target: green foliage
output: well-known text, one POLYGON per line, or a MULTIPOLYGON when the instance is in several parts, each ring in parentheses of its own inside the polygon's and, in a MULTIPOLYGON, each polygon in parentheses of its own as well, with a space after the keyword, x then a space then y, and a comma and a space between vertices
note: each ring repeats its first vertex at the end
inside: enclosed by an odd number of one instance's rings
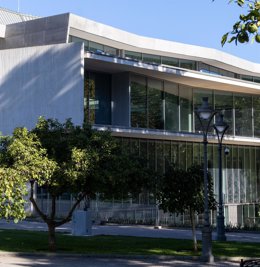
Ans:
POLYGON ((30 133, 25 128, 15 129, 13 136, 9 138, 3 138, 1 144, 1 153, 0 162, 1 166, 0 171, 0 216, 8 219, 12 218, 16 221, 25 218, 25 212, 24 208, 25 202, 24 197, 27 192, 26 182, 28 182, 31 178, 40 182, 43 178, 47 180, 52 173, 56 166, 53 162, 48 160, 46 156, 46 152, 41 146, 36 136, 30 133))
MULTIPOLYGON (((187 171, 176 167, 177 166, 170 165, 163 178, 161 191, 159 194, 161 205, 164 211, 180 213, 191 210, 195 212, 201 213, 204 208, 204 189, 203 176, 204 178, 203 168, 199 165, 194 165, 188 168, 187 171)), ((213 181, 212 177, 208 171, 208 177, 209 207, 214 209, 216 205, 213 192, 213 181)))
POLYGON ((145 190, 149 190, 152 186, 151 182, 153 173, 150 169, 146 167, 148 162, 139 156, 131 154, 126 153, 118 147, 114 152, 113 156, 113 160, 104 162, 103 163, 102 176, 105 178, 104 183, 103 192, 106 197, 123 198, 127 198, 136 196, 145 190))
POLYGON ((55 251, 55 228, 71 220, 72 214, 80 202, 84 199, 90 198, 98 192, 110 196, 119 196, 132 194, 140 192, 148 182, 148 176, 142 162, 137 158, 132 158, 126 154, 122 153, 115 139, 111 135, 110 131, 100 131, 94 130, 88 125, 83 125, 83 127, 75 126, 69 119, 65 123, 61 123, 53 119, 47 119, 40 117, 36 126, 31 132, 24 128, 17 128, 10 139, 3 139, 2 144, 2 150, 0 161, 3 167, 0 171, 2 173, 1 190, 4 190, 4 197, 0 207, 4 217, 8 217, 16 215, 17 218, 24 218, 24 213, 23 206, 24 202, 22 197, 24 193, 26 182, 30 182, 30 199, 36 211, 48 226, 49 232, 49 247, 51 251, 55 251), (75 201, 64 219, 56 220, 56 201, 63 193, 71 193, 74 197, 75 201), (43 187, 48 193, 51 199, 51 208, 49 213, 45 214, 39 207, 34 197, 35 183, 39 186, 43 187))
POLYGON ((24 206, 25 202, 24 197, 26 193, 26 185, 22 176, 13 169, 9 168, 2 168, 1 166, 0 171, 0 218, 12 219, 16 222, 20 220, 25 218, 25 213, 24 206))
POLYGON ((241 43, 245 43, 249 42, 251 36, 252 41, 256 41, 258 44, 260 41, 259 29, 260 25, 260 1, 258 0, 231 0, 228 2, 233 2, 243 9, 246 9, 244 14, 240 14, 239 19, 233 26, 233 29, 222 36, 222 38, 221 42, 222 46, 227 42, 230 43, 234 41, 236 44, 241 43), (227 37, 231 36, 229 39, 227 37))
POLYGON ((116 145, 115 141, 109 132, 101 132, 93 130, 86 124, 82 127, 74 126, 72 122, 68 120, 63 124, 58 122, 57 120, 40 118, 38 123, 32 132, 38 137, 42 145, 47 151, 48 158, 54 161, 57 166, 49 182, 43 184, 51 195, 57 197, 65 193, 70 193, 74 194, 76 198, 83 195, 93 195, 98 189, 101 183, 102 178, 99 174, 101 168, 100 166, 103 161, 110 161, 111 154, 116 145))

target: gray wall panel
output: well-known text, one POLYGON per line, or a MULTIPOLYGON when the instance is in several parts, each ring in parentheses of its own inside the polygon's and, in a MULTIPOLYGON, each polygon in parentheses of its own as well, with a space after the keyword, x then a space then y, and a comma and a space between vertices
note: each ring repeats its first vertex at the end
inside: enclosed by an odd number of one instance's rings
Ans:
POLYGON ((0 52, 0 131, 4 134, 11 134, 14 128, 20 126, 25 126, 30 129, 34 127, 39 116, 44 116, 47 118, 56 118, 63 122, 66 118, 71 118, 75 124, 81 125, 83 121, 84 99, 83 93, 84 83, 84 70, 83 47, 80 43, 72 43, 70 44, 65 44, 36 47, 5 50, 0 52))
POLYGON ((6 25, 5 39, 0 39, 0 49, 6 49, 23 47, 45 45, 57 43, 66 43, 69 29, 69 13, 47 17, 37 19, 8 25, 6 25))

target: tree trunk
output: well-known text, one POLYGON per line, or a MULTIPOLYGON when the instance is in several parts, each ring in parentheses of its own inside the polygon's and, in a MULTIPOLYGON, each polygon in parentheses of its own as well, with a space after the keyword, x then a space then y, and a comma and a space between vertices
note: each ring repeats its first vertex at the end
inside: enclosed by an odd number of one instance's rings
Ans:
POLYGON ((195 218, 195 213, 193 209, 190 209, 190 219, 192 228, 193 244, 193 248, 196 253, 198 250, 197 240, 196 235, 195 218))
POLYGON ((56 251, 56 241, 55 232, 55 228, 54 224, 50 223, 49 225, 48 223, 48 227, 49 241, 49 251, 54 252, 56 251))

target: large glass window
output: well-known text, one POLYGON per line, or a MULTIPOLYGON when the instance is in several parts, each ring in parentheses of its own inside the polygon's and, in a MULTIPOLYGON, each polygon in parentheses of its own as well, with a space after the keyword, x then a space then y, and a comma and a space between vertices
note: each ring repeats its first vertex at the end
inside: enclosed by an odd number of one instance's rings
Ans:
POLYGON ((251 175, 250 164, 250 150, 249 148, 245 148, 245 155, 244 159, 245 165, 245 189, 246 197, 245 201, 248 202, 250 201, 250 183, 251 185, 250 179, 251 175))
POLYGON ((256 137, 260 137, 260 96, 254 96, 253 99, 253 109, 254 125, 254 136, 256 137))
POLYGON ((161 64, 161 57, 157 55, 147 54, 143 54, 143 61, 145 62, 152 63, 161 64))
POLYGON ((165 172, 164 165, 164 149, 163 142, 155 142, 156 148, 156 171, 161 174, 163 174, 165 172))
POLYGON ((131 127, 142 128, 147 128, 147 93, 146 82, 146 78, 141 76, 132 76, 131 85, 131 127))
POLYGON ((84 43, 84 50, 88 50, 89 44, 88 40, 87 40, 73 36, 70 36, 70 42, 80 42, 84 43))
POLYGON ((175 131, 179 131, 179 100, 178 85, 174 83, 166 82, 164 83, 165 101, 165 129, 168 130, 175 131))
POLYGON ((239 165, 240 183, 239 182, 240 190, 240 201, 241 203, 245 203, 246 201, 246 175, 245 166, 245 162, 244 157, 245 159, 244 147, 239 147, 239 165))
POLYGON ((84 87, 84 118, 85 122, 87 122, 93 124, 95 123, 95 112, 98 103, 95 100, 95 77, 93 73, 91 73, 87 72, 85 76, 84 87))
POLYGON ((179 60, 175 58, 169 57, 162 57, 162 64, 173 66, 179 67, 179 60))
POLYGON ((110 55, 115 56, 117 55, 117 49, 109 46, 104 46, 104 52, 110 55))
POLYGON ((125 52, 125 57, 127 57, 138 60, 142 60, 142 54, 140 52, 126 51, 125 52))
POLYGON ((104 52, 104 46, 101 44, 96 43, 91 41, 89 41, 89 51, 96 53, 97 52, 104 52))
POLYGON ((232 93, 217 91, 215 91, 215 109, 224 114, 224 120, 229 126, 228 131, 227 129, 227 134, 229 134, 233 135, 233 95, 232 93))
POLYGON ((164 127, 164 123, 163 104, 163 93, 162 82, 158 80, 150 79, 148 79, 148 128, 153 129, 163 129, 164 127))
POLYGON ((194 70, 196 70, 196 62, 194 61, 182 59, 180 59, 179 63, 181 68, 189 69, 194 70))
POLYGON ((185 86, 181 85, 179 86, 180 104, 180 121, 181 131, 192 132, 193 130, 193 117, 192 96, 192 88, 185 86))
POLYGON ((234 99, 235 117, 235 135, 240 136, 251 136, 253 135, 252 130, 252 97, 247 95, 234 95, 234 99))
POLYGON ((84 95, 84 105, 85 121, 92 123, 98 124, 102 124, 111 125, 111 77, 109 74, 105 74, 97 73, 87 72, 85 76, 84 95))
MULTIPOLYGON (((193 101, 194 111, 195 111, 202 105, 202 101, 203 97, 208 97, 208 100, 209 106, 213 108, 214 107, 213 102, 213 92, 212 90, 194 89, 193 92, 193 101)), ((198 118, 196 114, 195 115, 195 123, 194 121, 195 127, 195 131, 198 132, 202 130, 201 127, 201 125, 198 118)))

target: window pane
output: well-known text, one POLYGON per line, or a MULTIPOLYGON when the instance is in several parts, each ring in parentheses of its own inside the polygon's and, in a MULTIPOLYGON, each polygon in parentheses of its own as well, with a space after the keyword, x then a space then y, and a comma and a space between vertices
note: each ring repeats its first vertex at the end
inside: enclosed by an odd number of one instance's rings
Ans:
POLYGON ((100 44, 93 42, 89 41, 89 51, 91 51, 95 53, 98 52, 103 52, 104 50, 104 46, 101 44, 100 44))
POLYGON ((235 116, 235 135, 242 136, 252 136, 252 98, 251 96, 243 95, 236 95, 234 96, 235 116))
POLYGON ((175 58, 167 57, 162 57, 162 64, 173 66, 179 67, 179 60, 175 58))
MULTIPOLYGON (((213 92, 212 90, 194 89, 193 94, 194 111, 196 112, 197 109, 201 106, 203 97, 208 97, 208 100, 209 106, 213 108, 213 92)), ((198 132, 202 130, 201 126, 202 127, 196 114, 195 115, 195 131, 198 132)))
POLYGON ((233 97, 232 93, 220 92, 216 91, 215 94, 215 109, 222 112, 224 115, 224 120, 229 126, 228 131, 227 129, 227 134, 232 134, 233 136, 233 97))
POLYGON ((192 132, 193 130, 192 123, 193 125, 192 110, 192 88, 185 86, 180 85, 179 89, 180 99, 180 121, 181 131, 183 131, 192 132))
POLYGON ((163 116, 163 103, 162 98, 163 100, 162 82, 158 80, 150 79, 148 79, 148 127, 152 129, 164 129, 163 116))
POLYGON ((201 72, 205 73, 209 73, 210 71, 210 66, 207 64, 200 62, 198 64, 198 70, 201 72))
POLYGON ((260 83, 260 77, 254 77, 254 82, 256 83, 260 83))
POLYGON ((254 136, 256 137, 260 137, 260 97, 258 96, 254 96, 253 99, 253 110, 254 126, 254 136))
POLYGON ((241 79, 244 80, 253 82, 253 77, 252 76, 242 75, 241 74, 241 79))
POLYGON ((85 120, 91 123, 102 124, 111 125, 111 86, 110 88, 111 80, 111 76, 107 74, 93 73, 86 73, 85 85, 84 92, 84 102, 85 116, 85 120))
POLYGON ((99 73, 95 75, 96 77, 96 95, 95 97, 97 102, 99 103, 98 108, 96 111, 96 123, 101 124, 105 124, 110 125, 111 123, 111 76, 112 75, 99 73))
POLYGON ((92 124, 95 123, 95 80, 93 75, 89 73, 86 73, 85 77, 84 86, 84 120, 87 122, 92 124))
POLYGON ((84 47, 85 51, 87 51, 89 46, 89 42, 88 41, 81 38, 76 37, 74 36, 70 36, 70 42, 83 42, 84 43, 84 47))
POLYGON ((142 128, 146 128, 147 126, 147 106, 146 101, 147 103, 146 88, 146 81, 144 77, 138 76, 134 76, 132 77, 131 86, 131 126, 133 127, 142 128))
POLYGON ((164 167, 164 159, 163 148, 164 150, 163 142, 158 142, 154 143, 156 144, 156 160, 157 162, 156 167, 156 171, 161 174, 163 174, 165 170, 164 167))
POLYGON ((104 46, 104 52, 108 54, 116 56, 117 54, 117 49, 109 46, 104 46))
POLYGON ((177 131, 179 130, 179 109, 178 105, 179 101, 178 90, 178 85, 174 83, 166 82, 164 83, 165 99, 165 128, 166 130, 177 131))
POLYGON ((138 60, 142 60, 142 54, 138 52, 129 51, 125 51, 125 57, 127 57, 138 60))
POLYGON ((146 62, 152 63, 161 64, 161 57, 157 55, 147 54, 143 54, 143 61, 146 62))
POLYGON ((196 70, 196 63, 197 62, 188 60, 180 59, 180 67, 183 68, 187 69, 196 70))

